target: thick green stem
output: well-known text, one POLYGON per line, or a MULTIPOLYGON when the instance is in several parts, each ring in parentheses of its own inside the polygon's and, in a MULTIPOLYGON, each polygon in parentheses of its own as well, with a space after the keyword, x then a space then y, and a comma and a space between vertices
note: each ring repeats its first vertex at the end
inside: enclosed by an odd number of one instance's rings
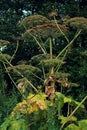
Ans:
MULTIPOLYGON (((50 43, 50 58, 52 61, 53 56, 52 51, 52 39, 51 38, 49 39, 50 43)), ((50 70, 50 74, 53 75, 54 75, 54 66, 52 66, 50 70)), ((55 82, 53 80, 51 83, 51 86, 54 86, 55 84, 55 82)))
POLYGON ((52 41, 50 37, 49 41, 50 39, 50 59, 52 59, 52 41))
POLYGON ((13 55, 12 56, 10 60, 10 64, 12 60, 13 60, 18 49, 19 43, 18 39, 17 42, 16 48, 13 55))

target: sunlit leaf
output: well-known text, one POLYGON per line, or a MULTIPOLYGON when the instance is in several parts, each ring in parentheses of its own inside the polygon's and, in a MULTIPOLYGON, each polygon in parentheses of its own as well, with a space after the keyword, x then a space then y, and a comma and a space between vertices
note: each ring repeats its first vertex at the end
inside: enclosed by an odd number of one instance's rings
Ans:
POLYGON ((9 127, 10 122, 9 118, 7 118, 4 123, 0 126, 0 130, 7 130, 8 125, 9 127))
POLYGON ((71 103, 72 99, 69 97, 64 97, 64 103, 71 103))
POLYGON ((71 124, 67 126, 64 130, 81 130, 79 127, 74 124, 71 124))
POLYGON ((60 117, 57 119, 61 120, 61 124, 66 124, 64 123, 70 122, 77 121, 77 118, 75 116, 71 116, 70 118, 62 116, 58 116, 60 117))
MULTIPOLYGON (((70 105, 75 107, 79 105, 81 103, 74 100, 70 97, 64 97, 64 103, 70 103, 70 105)), ((85 105, 81 104, 80 108, 84 108, 84 106, 85 105)))
POLYGON ((28 128, 25 122, 26 121, 22 119, 20 120, 15 120, 11 122, 11 125, 10 125, 8 130, 28 130, 28 128))
POLYGON ((58 107, 58 109, 62 110, 60 109, 63 107, 64 103, 64 95, 62 93, 58 92, 56 92, 55 97, 55 102, 58 107))
POLYGON ((27 98, 28 99, 24 100, 16 105, 16 107, 14 107, 13 111, 15 116, 16 113, 25 114, 30 114, 36 111, 42 110, 46 110, 47 108, 47 103, 45 99, 46 99, 46 95, 44 93, 40 93, 35 95, 34 94, 30 94, 27 98))
POLYGON ((78 122, 79 124, 80 130, 87 130, 87 120, 82 120, 78 122))

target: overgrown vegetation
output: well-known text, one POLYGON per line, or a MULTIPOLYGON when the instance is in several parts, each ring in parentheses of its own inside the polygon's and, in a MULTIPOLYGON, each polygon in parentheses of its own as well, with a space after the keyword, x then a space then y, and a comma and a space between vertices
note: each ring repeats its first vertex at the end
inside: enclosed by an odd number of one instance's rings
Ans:
MULTIPOLYGON (((34 15, 26 18, 18 24, 18 25, 22 32, 22 37, 16 37, 17 42, 16 47, 12 56, 3 49, 0 53, 1 57, 0 59, 1 67, 0 69, 2 74, 1 77, 1 95, 5 94, 5 98, 1 99, 1 103, 4 99, 4 101, 1 107, 1 113, 2 123, 0 127, 1 130, 41 130, 68 130, 79 129, 86 130, 87 126, 86 105, 85 101, 87 100, 87 96, 84 92, 85 88, 84 81, 82 83, 82 79, 78 83, 76 79, 86 74, 83 72, 85 67, 83 63, 79 63, 84 56, 84 64, 86 60, 85 56, 87 54, 83 52, 84 48, 80 52, 79 59, 73 58, 74 55, 77 55, 78 50, 74 49, 77 42, 80 49, 82 45, 81 39, 81 35, 83 35, 84 23, 84 18, 81 18, 83 27, 79 28, 80 24, 78 24, 77 18, 71 19, 71 25, 69 20, 62 23, 56 20, 54 13, 53 16, 53 20, 49 20, 41 15, 34 15), (22 42, 26 43, 30 42, 35 44, 36 42, 38 51, 38 55, 36 54, 24 61, 24 59, 20 60, 16 63, 14 61, 16 55, 17 55, 18 48, 22 42), (84 91, 82 87, 83 93, 77 90, 82 86, 80 85, 84 85, 84 91), (72 65, 75 62, 77 62, 78 67, 74 68, 72 65), (2 110, 4 106, 9 107, 3 111, 2 110), (71 31, 75 31, 75 35, 71 34, 71 31), (76 74, 77 71, 77 75, 72 78, 72 75, 76 74), (71 59, 71 65, 68 63, 71 59), (78 73, 79 70, 79 76, 77 78, 78 73), (80 94, 84 93, 84 96, 80 94), (6 97, 9 97, 7 101, 6 97), (81 66, 78 68, 79 64, 81 66), (3 122, 4 118, 6 120, 3 122), (73 21, 73 28, 72 26, 73 21), (44 21, 45 18, 45 23, 44 21), (77 20, 77 25, 76 23, 77 20), (72 55, 73 52, 73 57, 72 55)), ((6 45, 8 50, 10 43, 5 41, 1 40, 1 48, 6 45), (9 45, 7 46, 7 42, 9 45)))
POLYGON ((83 0, 66 0, 62 1, 58 0, 40 1, 31 0, 27 1, 23 0, 0 0, 0 63, 0 130, 75 130, 86 130, 87 128, 87 78, 87 10, 87 2, 83 0))

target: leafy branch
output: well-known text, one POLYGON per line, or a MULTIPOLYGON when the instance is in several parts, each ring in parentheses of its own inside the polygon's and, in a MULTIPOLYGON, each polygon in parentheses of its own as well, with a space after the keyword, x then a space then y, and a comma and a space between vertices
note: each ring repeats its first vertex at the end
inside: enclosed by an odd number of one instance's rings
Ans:
MULTIPOLYGON (((68 122, 69 120, 75 113, 84 102, 87 98, 87 96, 85 96, 81 102, 79 104, 73 111, 67 118, 68 118, 68 122)), ((60 129, 61 130, 62 130, 67 122, 67 121, 63 123, 60 129)))

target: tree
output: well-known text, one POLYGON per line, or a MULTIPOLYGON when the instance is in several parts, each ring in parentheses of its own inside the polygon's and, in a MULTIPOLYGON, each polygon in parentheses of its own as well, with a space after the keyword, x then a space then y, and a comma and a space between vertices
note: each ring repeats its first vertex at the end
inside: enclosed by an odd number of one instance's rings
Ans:
POLYGON ((76 93, 73 93, 74 96, 76 96, 78 92, 78 99, 80 95, 80 99, 82 94, 83 95, 85 94, 84 90, 87 91, 86 88, 86 81, 84 81, 84 77, 86 76, 86 69, 85 67, 86 57, 84 52, 86 51, 87 39, 86 41, 87 30, 86 26, 87 22, 87 19, 83 17, 77 17, 69 19, 66 23, 67 25, 70 29, 71 35, 70 33, 71 38, 73 36, 73 32, 75 32, 77 30, 81 29, 81 33, 77 40, 76 41, 75 43, 74 41, 73 47, 72 45, 70 56, 69 54, 67 58, 66 62, 67 61, 66 65, 68 68, 67 67, 68 71, 72 72, 71 73, 71 80, 73 80, 73 82, 77 82, 79 83, 79 87, 76 88, 76 93), (71 68, 70 65, 73 65, 71 68), (84 69, 85 71, 85 72, 83 71, 84 69), (84 57, 83 55, 84 53, 84 57), (68 63, 69 61, 69 65, 68 63), (75 77, 77 78, 74 78, 75 77))

